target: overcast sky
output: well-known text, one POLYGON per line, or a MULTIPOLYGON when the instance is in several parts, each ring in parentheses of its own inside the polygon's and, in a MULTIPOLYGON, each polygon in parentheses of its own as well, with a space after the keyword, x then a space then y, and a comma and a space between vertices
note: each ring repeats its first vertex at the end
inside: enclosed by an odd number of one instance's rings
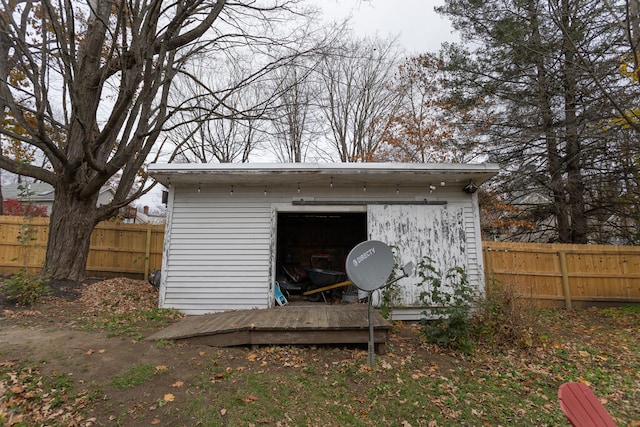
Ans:
POLYGON ((318 0, 328 20, 334 20, 352 16, 352 27, 357 35, 378 35, 383 38, 392 35, 400 35, 400 43, 409 53, 436 52, 439 48, 441 43, 447 41, 457 41, 457 36, 452 33, 452 28, 449 21, 435 12, 433 7, 442 5, 444 0, 370 0, 366 1, 354 0, 318 0))
MULTIPOLYGON (((436 13, 434 7, 443 4, 443 0, 313 0, 317 6, 322 7, 327 21, 341 21, 351 15, 351 26, 357 36, 377 35, 383 38, 390 36, 399 36, 399 43, 409 54, 413 53, 434 52, 438 51, 441 43, 448 41, 457 41, 457 36, 453 34, 450 22, 436 13)), ((161 206, 161 196, 159 190, 138 200, 140 206, 148 205, 153 206, 161 206)))

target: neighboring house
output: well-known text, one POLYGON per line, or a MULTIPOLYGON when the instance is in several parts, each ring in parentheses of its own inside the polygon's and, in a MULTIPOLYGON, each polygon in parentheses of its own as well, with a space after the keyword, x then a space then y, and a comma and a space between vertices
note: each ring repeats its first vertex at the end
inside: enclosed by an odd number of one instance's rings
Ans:
MULTIPOLYGON (((551 198, 536 192, 517 197, 511 204, 522 212, 537 211, 535 216, 538 220, 534 229, 515 230, 519 232, 508 236, 492 236, 494 240, 546 243, 552 243, 558 240, 557 222, 552 209, 553 202, 551 198)), ((638 237, 638 223, 635 219, 615 214, 611 214, 607 211, 601 211, 600 217, 592 213, 588 220, 588 240, 590 244, 623 245, 635 245, 638 237)))
MULTIPOLYGON (((425 164, 342 163, 338 164, 151 164, 148 172, 169 189, 159 305, 189 314, 198 314, 236 309, 266 308, 274 305, 274 284, 279 270, 285 262, 310 267, 316 254, 327 255, 332 262, 331 269, 344 271, 344 259, 355 245, 366 240, 380 240, 394 248, 399 266, 411 261, 416 265, 425 256, 432 258, 436 268, 442 271, 452 267, 463 267, 472 285, 483 293, 484 283, 477 187, 499 172, 498 166, 491 164, 425 164)), ((399 299, 393 315, 395 319, 419 319, 423 310, 416 276, 399 280, 399 299)))
MULTIPOLYGON (((16 199, 23 203, 27 201, 35 205, 47 207, 47 214, 50 215, 54 199, 54 190, 53 186, 47 183, 37 182, 38 183, 6 184, 2 185, 2 195, 4 200, 11 199, 16 199), (19 188, 21 186, 27 186, 26 190, 19 188)), ((106 186, 101 188, 97 204, 97 206, 109 204, 116 193, 111 187, 106 186)))
POLYGON ((133 206, 127 206, 121 210, 122 217, 124 223, 141 224, 152 224, 157 225, 165 223, 165 217, 164 213, 160 214, 151 212, 149 206, 143 206, 141 210, 139 207, 133 206))

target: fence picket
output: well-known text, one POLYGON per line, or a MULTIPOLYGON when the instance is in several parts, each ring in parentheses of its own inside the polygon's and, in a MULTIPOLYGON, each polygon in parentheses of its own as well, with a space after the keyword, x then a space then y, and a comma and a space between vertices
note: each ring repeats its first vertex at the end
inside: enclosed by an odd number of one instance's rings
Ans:
POLYGON ((494 242, 484 241, 483 245, 485 254, 490 254, 490 262, 485 264, 485 277, 489 280, 496 280, 502 288, 511 288, 518 297, 530 299, 538 306, 564 307, 568 308, 627 303, 640 303, 640 247, 624 246, 554 244, 507 242, 494 242), (553 262, 551 257, 559 260, 553 262))
MULTIPOLYGON (((569 308, 599 304, 618 304, 626 302, 640 303, 640 247, 622 246, 551 244, 484 241, 483 246, 485 273, 487 280, 495 281, 503 288, 511 288, 519 297, 531 299, 536 305, 569 308)), ((164 238, 164 225, 130 224, 103 222, 97 225, 91 237, 90 251, 87 263, 87 276, 103 277, 126 276, 140 278, 146 278, 152 269, 161 269, 164 238)), ((11 274, 17 272, 25 264, 25 249, 18 240, 21 227, 26 219, 22 217, 0 216, 0 274, 11 274)), ((38 230, 27 251, 28 257, 27 267, 32 274, 40 271, 44 262, 48 231, 48 218, 32 218, 29 224, 38 230)))
MULTIPOLYGON (((89 256, 87 262, 87 276, 106 277, 125 276, 139 278, 146 278, 152 269, 161 269, 163 244, 164 225, 134 224, 117 223, 106 221, 98 224, 92 232, 89 256)), ((42 269, 45 257, 49 222, 48 218, 30 218, 30 226, 37 230, 34 241, 27 248, 18 241, 20 230, 25 221, 24 217, 0 216, 0 274, 12 274, 24 267, 33 275, 42 269), (25 248, 29 255, 26 267, 24 259, 25 248)))

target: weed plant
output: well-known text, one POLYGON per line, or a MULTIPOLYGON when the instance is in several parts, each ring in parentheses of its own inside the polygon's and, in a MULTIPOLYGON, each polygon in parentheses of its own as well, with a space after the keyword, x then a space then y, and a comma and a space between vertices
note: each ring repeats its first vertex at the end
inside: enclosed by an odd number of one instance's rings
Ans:
POLYGON ((8 300, 13 302, 18 305, 30 305, 36 302, 45 294, 50 290, 45 284, 49 277, 46 273, 35 276, 29 274, 28 269, 32 246, 37 237, 38 228, 32 226, 33 214, 32 204, 29 200, 32 193, 28 186, 18 186, 22 198, 27 200, 27 205, 24 211, 24 222, 21 226, 18 240, 22 250, 23 258, 23 265, 16 274, 7 279, 1 284, 0 289, 8 300))
POLYGON ((429 257, 424 257, 418 264, 417 273, 421 280, 419 285, 422 289, 419 295, 422 304, 429 308, 423 312, 425 316, 422 332, 428 343, 436 344, 470 353, 473 349, 473 342, 471 334, 471 313, 474 307, 477 296, 474 289, 470 284, 466 273, 461 267, 452 267, 443 273, 434 266, 433 260, 429 257))
POLYGON ((455 266, 450 268, 443 273, 435 267, 432 259, 425 257, 418 265, 417 273, 421 280, 422 291, 419 296, 422 304, 428 308, 423 312, 425 318, 422 322, 422 332, 427 342, 471 354, 475 347, 480 343, 501 347, 515 345, 524 349, 531 349, 540 336, 537 318, 531 301, 517 296, 511 287, 490 281, 483 298, 469 282, 467 274, 461 267, 455 266))
POLYGON ((2 291, 6 298, 18 305, 27 306, 36 302, 45 294, 50 290, 46 283, 48 276, 44 275, 38 276, 30 276, 23 267, 18 272, 3 282, 1 286, 2 291))
POLYGON ((524 298, 516 295, 512 286, 506 285, 492 280, 487 284, 485 299, 478 299, 479 305, 472 321, 474 328, 474 333, 476 341, 500 347, 507 346, 517 346, 523 349, 531 349, 537 341, 541 338, 538 314, 531 299, 524 298))

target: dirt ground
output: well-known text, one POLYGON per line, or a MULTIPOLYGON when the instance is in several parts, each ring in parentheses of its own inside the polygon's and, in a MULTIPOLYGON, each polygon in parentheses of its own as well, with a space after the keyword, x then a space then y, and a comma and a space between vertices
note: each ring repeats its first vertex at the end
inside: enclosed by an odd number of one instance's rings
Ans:
MULTIPOLYGON (((126 279, 112 279, 88 284, 64 283, 55 284, 56 294, 30 307, 16 307, 0 300, 0 367, 16 367, 13 376, 32 375, 37 382, 43 379, 72 381, 74 396, 65 396, 65 405, 52 410, 45 397, 33 401, 34 419, 12 414, 5 408, 5 422, 12 425, 38 420, 47 425, 122 425, 126 426, 149 425, 198 425, 193 419, 185 419, 180 404, 165 405, 167 399, 187 405, 193 393, 191 385, 205 374, 213 384, 218 377, 235 370, 260 369, 265 372, 274 372, 280 369, 305 366, 305 354, 318 349, 302 350, 290 349, 276 352, 260 351, 259 365, 251 360, 255 350, 249 347, 215 348, 180 342, 163 344, 143 339, 169 323, 154 321, 137 321, 135 328, 125 325, 126 319, 120 325, 104 323, 104 319, 120 316, 124 319, 141 310, 149 310, 157 305, 157 291, 145 281, 126 279), (155 366, 155 373, 140 387, 123 388, 114 386, 114 379, 122 377, 127 369, 143 364, 155 366), (37 366, 37 372, 18 373, 19 366, 37 366)), ((330 347, 321 352, 325 365, 352 358, 354 352, 366 352, 366 348, 330 347)), ((397 348, 418 338, 409 326, 396 330, 392 338, 397 348)), ((426 360, 433 356, 425 351, 422 357, 426 360)), ((25 389, 22 398, 32 398, 25 389)), ((421 348, 415 343, 411 351, 421 348)), ((17 386, 13 385, 5 383, 4 388, 17 386)), ((0 424, 3 409, 0 405, 0 424)), ((3 390, 0 382, 0 396, 3 390)))

